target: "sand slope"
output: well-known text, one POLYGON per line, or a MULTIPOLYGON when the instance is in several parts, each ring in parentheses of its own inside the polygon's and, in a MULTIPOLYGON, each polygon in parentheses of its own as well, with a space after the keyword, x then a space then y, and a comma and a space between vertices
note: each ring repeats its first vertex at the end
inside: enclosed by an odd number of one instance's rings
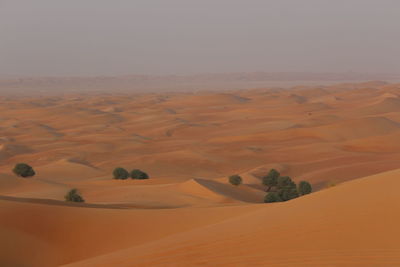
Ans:
POLYGON ((250 212, 259 207, 225 207, 194 210, 190 209, 166 209, 160 210, 134 209, 110 209, 75 207, 70 207, 48 204, 34 204, 0 200, 0 215, 2 219, 0 223, 0 232, 5 233, 0 244, 0 266, 6 266, 10 263, 14 266, 55 266, 106 253, 155 240, 174 233, 181 232, 250 212), (26 254, 20 250, 24 248, 29 248, 26 254))
POLYGON ((398 190, 400 183, 400 169, 357 180, 292 201, 278 204, 265 204, 262 209, 214 224, 143 245, 68 266, 240 266, 398 266, 400 262, 400 241, 396 238, 400 233, 399 227, 400 217, 396 212, 400 197, 398 190))

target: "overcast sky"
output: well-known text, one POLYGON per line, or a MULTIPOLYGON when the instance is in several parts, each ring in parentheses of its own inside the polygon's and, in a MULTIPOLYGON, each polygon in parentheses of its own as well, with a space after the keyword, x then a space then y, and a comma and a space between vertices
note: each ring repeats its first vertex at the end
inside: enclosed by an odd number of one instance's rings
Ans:
POLYGON ((29 76, 44 75, 108 75, 131 74, 183 74, 221 72, 284 71, 339 72, 400 72, 400 0, 394 0, 109 0, 0 0, 0 76, 11 75, 29 76))

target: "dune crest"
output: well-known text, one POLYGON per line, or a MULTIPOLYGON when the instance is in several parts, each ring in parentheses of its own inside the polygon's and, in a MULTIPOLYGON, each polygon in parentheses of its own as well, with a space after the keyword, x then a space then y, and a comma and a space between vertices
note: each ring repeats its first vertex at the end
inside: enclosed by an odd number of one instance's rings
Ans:
POLYGON ((179 234, 146 244, 66 266, 100 266, 117 264, 121 266, 171 266, 175 263, 191 266, 207 262, 220 266, 240 266, 257 265, 280 266, 284 265, 297 266, 311 266, 351 264, 353 266, 370 266, 377 265, 394 266, 400 262, 400 241, 392 236, 400 233, 397 226, 400 222, 400 216, 392 212, 400 199, 398 192, 400 169, 352 181, 290 202, 263 206, 265 207, 247 214, 205 227, 201 227, 184 234, 179 234), (371 198, 370 191, 376 192, 382 183, 388 186, 380 198, 371 198), (364 231, 369 235, 361 235, 354 228, 364 231), (278 242, 283 239, 287 242, 278 242))

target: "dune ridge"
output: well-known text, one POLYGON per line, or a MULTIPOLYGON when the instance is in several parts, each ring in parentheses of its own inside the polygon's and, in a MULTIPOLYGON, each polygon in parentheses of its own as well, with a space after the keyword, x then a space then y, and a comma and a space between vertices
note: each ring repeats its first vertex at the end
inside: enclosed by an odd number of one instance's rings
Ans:
POLYGON ((192 230, 188 233, 179 234, 146 244, 66 266, 108 266, 116 264, 120 266, 193 266, 212 262, 214 266, 281 266, 286 264, 292 266, 374 266, 378 265, 395 266, 400 262, 400 242, 392 236, 400 233, 397 226, 400 220, 400 216, 389 211, 394 209, 400 199, 398 192, 400 169, 345 183, 339 186, 288 202, 264 206, 252 212, 214 224, 192 230), (390 188, 379 198, 370 198, 370 191, 375 191, 383 183, 390 188), (362 235, 354 229, 354 225, 368 234, 362 235))

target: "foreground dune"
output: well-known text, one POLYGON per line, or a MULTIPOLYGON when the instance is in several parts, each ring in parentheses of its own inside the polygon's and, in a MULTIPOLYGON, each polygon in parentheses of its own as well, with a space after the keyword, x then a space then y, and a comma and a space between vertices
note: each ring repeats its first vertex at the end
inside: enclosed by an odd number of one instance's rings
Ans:
POLYGON ((237 266, 400 266, 400 241, 396 238, 400 233, 400 215, 396 212, 400 198, 398 191, 400 184, 400 170, 395 170, 346 183, 339 186, 288 202, 276 204, 264 204, 260 209, 186 232, 177 234, 155 241, 67 266, 237 266))
POLYGON ((394 170, 345 183, 289 202, 274 204, 250 204, 219 207, 197 207, 174 209, 142 209, 123 207, 94 207, 82 205, 60 205, 51 201, 37 203, 12 199, 0 199, 0 230, 2 237, 0 257, 2 266, 55 266, 65 264, 72 266, 275 266, 398 266, 400 262, 400 241, 395 238, 399 233, 400 216, 396 212, 400 196, 397 189, 400 185, 400 170, 394 170))
POLYGON ((117 209, 91 208, 83 206, 76 207, 55 205, 53 202, 36 204, 9 200, 0 200, 0 215, 2 219, 0 223, 0 230, 2 234, 2 241, 0 245, 0 266, 55 266, 87 258, 155 240, 176 233, 185 231, 218 222, 256 210, 262 206, 240 206, 191 209, 163 209, 159 210, 147 209, 117 209))

